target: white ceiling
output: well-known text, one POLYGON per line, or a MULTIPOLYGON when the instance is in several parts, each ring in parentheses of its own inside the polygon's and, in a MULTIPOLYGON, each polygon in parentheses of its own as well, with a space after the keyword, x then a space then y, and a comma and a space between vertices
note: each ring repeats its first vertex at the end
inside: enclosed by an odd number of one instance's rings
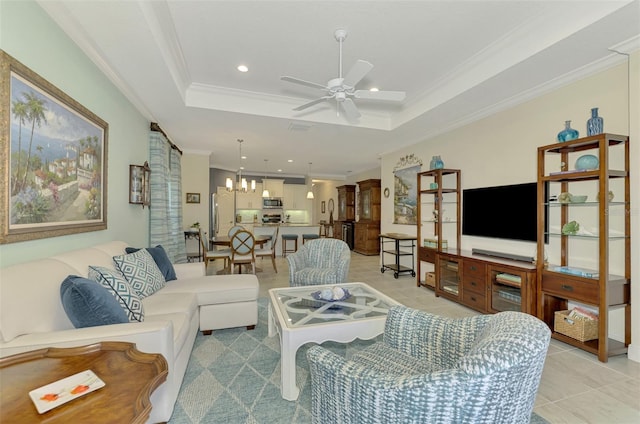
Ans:
POLYGON ((211 166, 236 170, 240 163, 237 139, 243 139, 244 170, 264 174, 266 158, 270 175, 280 168, 285 175, 303 175, 309 171, 315 178, 340 178, 378 166, 380 155, 407 146, 531 98, 543 92, 626 59, 608 49, 636 43, 640 32, 640 0, 626 1, 358 1, 237 1, 139 0, 115 1, 39 0, 46 11, 150 121, 158 122, 174 143, 187 152, 209 152, 211 166), (299 113, 291 109, 323 95, 322 91, 281 81, 280 76, 287 75, 322 84, 338 76, 338 46, 333 32, 340 27, 349 31, 343 49, 345 73, 358 58, 371 62, 375 67, 356 88, 407 91, 406 100, 400 104, 355 100, 362 116, 355 125, 336 115, 336 103, 323 103, 299 113), (250 67, 246 74, 235 70, 240 63, 250 67))

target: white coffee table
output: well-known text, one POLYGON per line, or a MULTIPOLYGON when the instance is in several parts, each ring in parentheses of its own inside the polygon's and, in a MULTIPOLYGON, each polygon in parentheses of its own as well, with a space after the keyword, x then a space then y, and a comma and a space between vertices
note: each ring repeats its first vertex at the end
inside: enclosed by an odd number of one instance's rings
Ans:
POLYGON ((281 392, 284 399, 293 401, 298 398, 299 390, 296 384, 296 353, 298 348, 306 343, 312 342, 321 343, 327 341, 350 342, 356 339, 371 339, 383 333, 388 309, 392 306, 400 304, 398 302, 362 282, 356 282, 333 285, 277 288, 269 290, 268 336, 272 337, 279 332, 281 351, 281 392), (347 289, 352 296, 342 301, 330 302, 315 299, 311 294, 326 288, 331 288, 336 286, 347 289))

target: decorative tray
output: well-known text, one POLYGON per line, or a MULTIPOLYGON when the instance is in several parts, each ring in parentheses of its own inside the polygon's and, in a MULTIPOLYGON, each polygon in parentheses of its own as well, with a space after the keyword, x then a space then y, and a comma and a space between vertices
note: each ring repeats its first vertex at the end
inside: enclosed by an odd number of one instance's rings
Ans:
POLYGON ((91 370, 84 371, 30 391, 29 395, 36 407, 38 413, 42 414, 65 403, 94 391, 105 386, 105 383, 91 370))
POLYGON ((320 300, 324 301, 331 302, 343 301, 351 297, 351 293, 346 289, 339 289, 343 292, 342 296, 336 298, 335 294, 335 290, 327 289, 321 291, 317 291, 310 294, 316 300, 320 300), (329 296, 329 292, 331 293, 329 296))

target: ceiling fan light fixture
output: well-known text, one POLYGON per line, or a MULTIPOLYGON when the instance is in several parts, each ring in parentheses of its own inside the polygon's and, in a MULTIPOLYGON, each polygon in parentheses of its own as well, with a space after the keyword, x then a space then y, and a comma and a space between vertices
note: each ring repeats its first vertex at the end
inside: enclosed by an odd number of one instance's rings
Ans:
POLYGON ((353 99, 363 99, 402 102, 405 97, 405 92, 372 90, 357 90, 356 85, 364 79, 374 66, 370 62, 363 60, 358 60, 343 77, 343 43, 347 36, 347 30, 338 28, 333 35, 339 44, 339 56, 338 77, 331 79, 324 85, 289 76, 282 76, 281 80, 321 90, 326 94, 295 108, 292 111, 302 111, 325 101, 336 99, 336 112, 339 117, 342 113, 348 121, 356 122, 361 116, 353 99))

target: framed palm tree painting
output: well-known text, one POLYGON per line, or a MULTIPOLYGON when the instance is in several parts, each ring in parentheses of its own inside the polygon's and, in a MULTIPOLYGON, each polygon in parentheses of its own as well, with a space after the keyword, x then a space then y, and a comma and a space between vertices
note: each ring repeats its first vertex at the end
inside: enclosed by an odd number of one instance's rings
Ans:
POLYGON ((106 213, 108 124, 59 89, 0 49, 0 161, 3 170, 0 174, 0 244, 106 229, 107 225, 106 213))

